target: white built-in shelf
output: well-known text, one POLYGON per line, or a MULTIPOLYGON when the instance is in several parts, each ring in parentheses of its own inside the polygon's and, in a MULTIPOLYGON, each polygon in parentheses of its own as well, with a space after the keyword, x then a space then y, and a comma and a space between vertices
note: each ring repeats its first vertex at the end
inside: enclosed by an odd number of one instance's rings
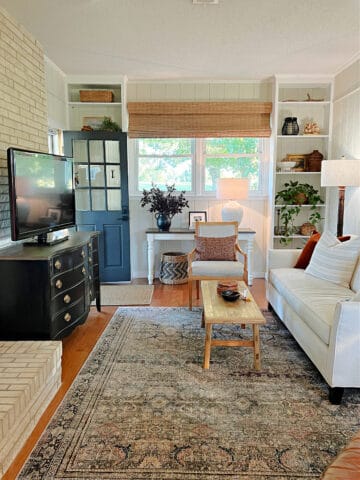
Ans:
POLYGON ((273 238, 277 239, 277 238, 281 239, 282 238, 289 238, 298 239, 296 238, 302 239, 306 239, 311 237, 308 235, 302 235, 298 234, 298 235, 280 235, 274 235, 273 238))
POLYGON ((328 101, 279 101, 279 104, 284 105, 328 105, 331 103, 328 101))
POLYGON ((278 138, 295 139, 303 139, 305 138, 310 139, 323 138, 327 138, 330 136, 327 134, 318 134, 316 135, 277 135, 278 138))
MULTIPOLYGON (((312 205, 311 204, 293 205, 275 204, 275 208, 280 208, 285 206, 290 207, 297 207, 295 206, 304 207, 312 207, 312 205)), ((319 204, 315 205, 316 208, 321 207, 325 207, 325 204, 319 204)))
POLYGON ((70 102, 67 104, 77 106, 84 106, 91 105, 92 107, 95 106, 120 106, 123 104, 119 102, 70 102))
POLYGON ((306 171, 299 172, 301 171, 295 172, 291 172, 291 171, 289 172, 276 172, 276 175, 292 175, 290 176, 297 175, 319 175, 322 173, 320 172, 312 172, 306 171))

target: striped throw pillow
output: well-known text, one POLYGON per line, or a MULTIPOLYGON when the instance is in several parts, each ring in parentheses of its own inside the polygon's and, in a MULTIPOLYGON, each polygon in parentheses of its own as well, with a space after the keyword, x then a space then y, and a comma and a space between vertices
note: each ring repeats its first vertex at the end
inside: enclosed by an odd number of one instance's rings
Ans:
POLYGON ((330 232, 324 232, 321 237, 315 248, 309 264, 305 272, 311 275, 348 288, 353 274, 360 251, 360 237, 352 239, 346 242, 342 243, 330 232))

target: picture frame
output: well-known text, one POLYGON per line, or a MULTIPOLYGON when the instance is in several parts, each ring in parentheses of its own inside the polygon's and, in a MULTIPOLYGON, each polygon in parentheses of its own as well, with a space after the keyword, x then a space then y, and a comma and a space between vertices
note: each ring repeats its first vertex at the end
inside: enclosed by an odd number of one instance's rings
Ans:
POLYGON ((287 154, 286 157, 286 161, 292 161, 296 162, 296 164, 292 169, 292 171, 305 171, 306 169, 306 162, 307 154, 287 154))
POLYGON ((197 221, 201 221, 206 222, 207 220, 207 212, 205 211, 189 211, 189 229, 195 229, 195 224, 197 221))
POLYGON ((94 130, 98 130, 101 126, 105 118, 105 116, 84 116, 82 120, 82 125, 91 127, 94 130))
POLYGON ((61 209, 59 208, 48 208, 47 212, 47 216, 52 218, 55 222, 59 222, 60 221, 61 213, 61 209))

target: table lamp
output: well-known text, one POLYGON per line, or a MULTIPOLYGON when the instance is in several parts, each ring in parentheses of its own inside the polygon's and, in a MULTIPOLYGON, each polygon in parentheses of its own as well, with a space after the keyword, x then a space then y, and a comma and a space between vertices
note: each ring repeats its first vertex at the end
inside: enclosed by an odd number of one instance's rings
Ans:
POLYGON ((244 178, 219 178, 217 183, 216 198, 220 200, 230 200, 222 207, 222 221, 237 221, 240 225, 243 215, 243 207, 235 200, 239 200, 248 198, 249 186, 249 180, 244 178))
POLYGON ((339 196, 338 209, 337 237, 343 235, 344 200, 345 196, 345 186, 360 186, 360 160, 350 160, 343 158, 338 160, 327 160, 321 162, 321 186, 326 187, 338 187, 339 196))

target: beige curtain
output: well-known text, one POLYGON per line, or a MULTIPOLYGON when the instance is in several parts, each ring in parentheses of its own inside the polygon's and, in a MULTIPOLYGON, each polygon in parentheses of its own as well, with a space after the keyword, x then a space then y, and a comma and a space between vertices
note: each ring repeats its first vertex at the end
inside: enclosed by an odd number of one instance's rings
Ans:
POLYGON ((270 124, 270 116, 272 108, 272 102, 130 102, 127 104, 129 115, 129 128, 128 133, 130 138, 153 138, 170 137, 174 138, 191 137, 205 138, 218 137, 269 137, 271 133, 270 124))

